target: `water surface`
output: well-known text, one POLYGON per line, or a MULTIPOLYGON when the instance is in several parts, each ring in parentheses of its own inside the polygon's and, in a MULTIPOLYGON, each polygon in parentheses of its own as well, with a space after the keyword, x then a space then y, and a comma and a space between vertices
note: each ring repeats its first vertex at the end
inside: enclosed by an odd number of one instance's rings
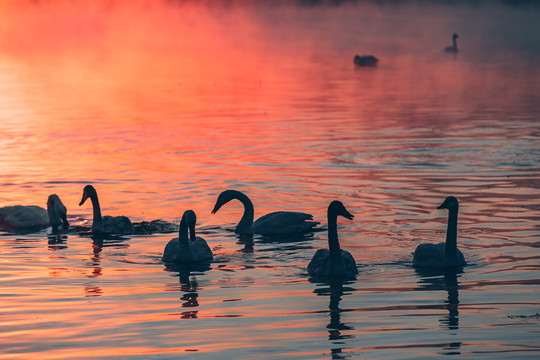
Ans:
POLYGON ((177 222, 185 208, 197 212, 199 234, 207 239, 216 257, 208 269, 166 268, 160 260, 164 246, 174 234, 141 235, 95 243, 87 236, 72 235, 48 239, 48 229, 32 234, 1 233, 0 240, 0 358, 41 359, 101 358, 294 359, 430 359, 443 355, 460 355, 465 358, 526 359, 539 357, 539 179, 540 48, 533 34, 538 34, 538 8, 485 2, 478 6, 397 4, 291 5, 269 6, 253 2, 209 7, 188 2, 94 2, 41 1, 3 4, 0 8, 0 205, 33 204, 44 206, 49 193, 59 194, 74 225, 92 222, 91 206, 78 206, 85 184, 96 186, 104 214, 125 215, 137 221, 161 218, 177 222), (284 209, 310 212, 325 225, 327 204, 339 198, 355 216, 354 221, 339 218, 340 242, 356 259, 361 271, 356 280, 330 281, 309 278, 305 267, 316 250, 327 245, 325 231, 301 238, 240 240, 231 230, 243 211, 239 203, 229 203, 215 215, 209 214, 219 193, 230 187, 246 192, 254 202, 256 215, 284 209), (460 199, 458 243, 470 264, 461 271, 429 272, 413 270, 411 252, 423 241, 444 241, 447 213, 435 208, 450 194, 460 199), (357 53, 380 57, 378 69, 353 68, 352 57, 357 53), (459 33, 457 57, 443 52, 455 31, 459 33))

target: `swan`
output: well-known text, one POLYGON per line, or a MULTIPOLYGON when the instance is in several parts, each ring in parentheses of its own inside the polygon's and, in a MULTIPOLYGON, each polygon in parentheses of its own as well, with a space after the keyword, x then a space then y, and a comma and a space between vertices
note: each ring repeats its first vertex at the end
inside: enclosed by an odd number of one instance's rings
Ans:
POLYGON ((133 224, 133 234, 143 234, 164 233, 171 233, 177 231, 177 225, 173 223, 160 219, 156 219, 158 220, 135 222, 133 224))
POLYGON ((357 66, 376 67, 379 60, 374 56, 370 55, 365 55, 361 56, 357 55, 354 58, 354 64, 359 65, 357 66))
POLYGON ((179 232, 179 237, 171 239, 166 246, 162 258, 162 262, 173 263, 187 263, 210 262, 213 258, 212 252, 205 240, 201 237, 197 237, 195 233, 196 215, 194 211, 190 210, 186 210, 183 215, 180 223, 179 232))
POLYGON ((454 33, 452 37, 453 41, 453 45, 452 46, 448 46, 443 50, 446 52, 456 53, 458 52, 457 43, 456 39, 459 37, 458 34, 454 33))
POLYGON ((246 234, 259 234, 264 235, 287 234, 312 232, 315 226, 320 223, 313 220, 313 216, 309 214, 300 212, 280 211, 270 213, 261 217, 254 222, 254 209, 253 204, 247 195, 239 191, 233 190, 225 190, 219 195, 211 214, 214 214, 225 204, 234 199, 239 200, 244 206, 244 213, 235 230, 235 233, 243 235, 246 234))
POLYGON ((69 229, 69 224, 67 220, 67 210, 66 208, 60 199, 57 194, 51 194, 48 198, 47 205, 47 209, 49 221, 49 224, 52 228, 53 233, 58 232, 58 226, 63 225, 63 230, 69 229))
POLYGON ((16 205, 12 206, 0 207, 0 229, 8 231, 22 231, 45 228, 49 226, 49 218, 47 210, 39 206, 33 205, 16 205))
POLYGON ((429 267, 434 268, 461 267, 467 264, 462 253, 457 247, 457 221, 459 204, 457 199, 453 196, 449 196, 444 201, 437 209, 449 209, 448 224, 445 243, 439 243, 435 244, 431 243, 419 244, 415 251, 413 258, 413 267, 429 267))
POLYGON ((97 193, 92 185, 87 185, 84 189, 82 198, 78 206, 82 206, 89 197, 91 199, 93 207, 93 213, 92 234, 132 234, 133 230, 133 227, 130 219, 125 216, 106 216, 102 217, 99 203, 97 193))
POLYGON ((355 276, 358 272, 356 263, 352 255, 347 251, 340 248, 337 232, 337 217, 340 215, 350 220, 355 217, 348 212, 342 202, 335 200, 328 207, 327 215, 328 221, 328 239, 329 249, 319 249, 314 255, 307 268, 310 275, 315 276, 334 277, 355 276))

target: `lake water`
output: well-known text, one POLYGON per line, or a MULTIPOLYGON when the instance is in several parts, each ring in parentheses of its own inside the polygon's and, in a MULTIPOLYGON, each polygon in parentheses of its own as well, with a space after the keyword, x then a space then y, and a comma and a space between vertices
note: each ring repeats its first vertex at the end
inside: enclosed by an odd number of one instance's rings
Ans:
POLYGON ((215 3, 180 1, 3 1, 0 12, 0 205, 31 204, 45 206, 49 193, 61 196, 73 225, 92 221, 91 204, 78 206, 85 184, 96 186, 104 214, 125 215, 136 221, 160 218, 176 222, 187 208, 198 213, 198 234, 206 238, 216 257, 208 269, 168 269, 160 260, 164 246, 175 234, 140 235, 97 243, 87 236, 70 234, 49 243, 49 229, 29 234, 0 233, 0 359, 431 359, 446 355, 478 359, 531 359, 540 357, 540 94, 540 8, 507 2, 453 3, 404 2, 311 4, 307 1, 274 5, 247 1, 215 3), (325 225, 327 204, 340 199, 356 218, 338 220, 341 245, 355 256, 360 272, 356 280, 326 281, 309 278, 305 267, 317 249, 327 246, 326 231, 295 239, 255 237, 253 243, 243 241, 230 231, 243 213, 240 203, 229 203, 215 215, 210 214, 218 194, 228 187, 246 192, 255 204, 255 216, 281 209, 307 211, 325 225), (436 209, 448 194, 460 199, 458 244, 470 264, 461 271, 421 272, 412 268, 412 253, 419 242, 444 240, 448 212, 436 209), (354 68, 354 54, 375 54, 380 60, 378 68, 354 68), (457 56, 443 52, 455 31, 459 34, 457 56))

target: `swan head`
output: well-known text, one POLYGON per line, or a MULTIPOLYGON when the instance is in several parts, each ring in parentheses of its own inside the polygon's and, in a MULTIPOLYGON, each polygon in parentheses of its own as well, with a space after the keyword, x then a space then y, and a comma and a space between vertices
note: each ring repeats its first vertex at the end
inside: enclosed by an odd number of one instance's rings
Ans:
POLYGON ((457 198, 456 198, 453 196, 448 196, 441 205, 436 208, 439 209, 449 209, 449 210, 453 209, 457 209, 459 205, 458 202, 457 198))
POLYGON ((335 200, 329 205, 328 210, 328 214, 333 214, 342 216, 350 220, 353 220, 354 216, 350 213, 347 210, 341 201, 335 200))
POLYGON ((189 229, 190 237, 191 241, 195 241, 196 239, 195 230, 196 220, 197 220, 195 212, 192 210, 186 210, 183 215, 183 219, 185 222, 189 229))
POLYGON ((97 192, 96 191, 92 185, 88 185, 84 187, 82 198, 79 204, 79 206, 83 205, 85 201, 89 198, 93 196, 97 196, 97 192))
POLYGON ((454 40, 458 38, 459 38, 458 34, 456 33, 454 33, 452 37, 454 40))
POLYGON ((62 223, 62 219, 61 214, 66 214, 66 209, 59 197, 55 194, 51 194, 48 198, 47 203, 47 209, 49 218, 49 222, 51 226, 57 226, 62 223))
POLYGON ((225 190, 219 195, 215 205, 212 211, 212 214, 214 214, 224 205, 235 198, 236 191, 232 190, 225 190))

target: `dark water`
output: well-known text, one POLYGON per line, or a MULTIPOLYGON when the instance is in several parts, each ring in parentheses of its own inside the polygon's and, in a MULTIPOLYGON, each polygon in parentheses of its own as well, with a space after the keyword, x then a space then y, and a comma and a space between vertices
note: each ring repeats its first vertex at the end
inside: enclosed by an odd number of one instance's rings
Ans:
POLYGON ((46 230, 32 234, 3 233, 0 239, 0 358, 70 359, 74 358, 321 359, 431 359, 444 355, 496 359, 531 359, 539 356, 539 309, 540 177, 540 80, 539 9, 531 5, 509 6, 496 2, 446 4, 436 3, 347 3, 340 6, 264 5, 252 2, 213 7, 175 2, 93 2, 43 1, 0 5, 0 205, 33 204, 44 206, 49 193, 60 195, 74 224, 92 221, 90 205, 78 206, 84 185, 91 183, 97 188, 104 214, 126 215, 135 220, 164 219, 175 222, 188 207, 197 213, 199 232, 212 247, 216 258, 208 270, 167 269, 160 260, 164 246, 173 234, 128 237, 101 244, 74 234, 50 242, 46 230), (327 204, 338 198, 356 218, 338 220, 341 245, 353 254, 361 271, 356 280, 324 282, 309 277, 305 268, 316 250, 327 245, 325 231, 304 238, 256 239, 245 244, 231 232, 243 209, 231 202, 216 215, 209 214, 219 193, 228 187, 243 190, 254 200, 256 217, 280 209, 307 211, 325 225, 327 204), (444 240, 447 212, 435 208, 450 194, 460 199, 458 245, 471 265, 458 272, 420 272, 411 268, 412 253, 419 242, 444 240), (377 68, 353 68, 354 54, 374 54, 381 60, 377 68), (459 33, 457 56, 443 52, 454 32, 459 33))

